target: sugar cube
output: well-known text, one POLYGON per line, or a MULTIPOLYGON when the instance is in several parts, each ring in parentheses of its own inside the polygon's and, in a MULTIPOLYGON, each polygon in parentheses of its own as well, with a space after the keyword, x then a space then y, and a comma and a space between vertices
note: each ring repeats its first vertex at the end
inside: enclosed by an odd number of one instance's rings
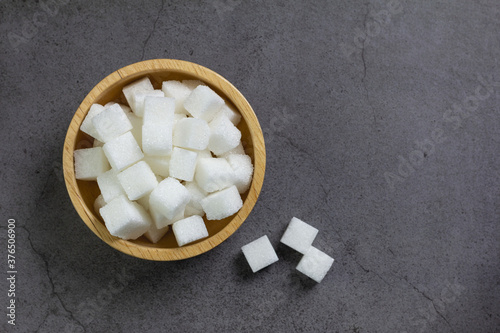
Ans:
POLYGON ((164 177, 168 177, 169 175, 169 166, 170 156, 145 156, 144 159, 148 164, 151 168, 152 171, 157 175, 164 177))
POLYGON ((105 107, 99 104, 92 104, 87 114, 80 127, 80 130, 100 141, 100 137, 96 130, 95 129, 92 123, 92 118, 93 118, 100 113, 105 109, 105 107))
POLYGON ((142 130, 142 145, 144 153, 149 155, 164 156, 169 155, 172 150, 172 133, 174 121, 174 115, 175 103, 174 99, 167 97, 146 97, 145 108, 143 125, 142 130))
POLYGON ((109 202, 115 198, 121 195, 125 195, 125 192, 120 183, 117 176, 118 172, 113 168, 97 177, 97 183, 105 202, 109 202))
POLYGON ((104 144, 103 148, 102 148, 112 167, 118 171, 120 171, 142 159, 144 156, 141 150, 131 132, 126 132, 126 133, 104 144))
POLYGON ((132 125, 125 113, 118 104, 114 104, 101 112, 92 118, 92 124, 94 127, 100 138, 100 141, 107 142, 119 136, 132 129, 132 125))
POLYGON ((208 122, 211 121, 224 104, 224 100, 211 89, 209 87, 202 85, 196 87, 186 99, 184 103, 185 108, 192 116, 196 118, 200 118, 208 122))
POLYGON ((278 261, 279 260, 274 249, 267 236, 265 235, 245 245, 241 248, 244 255, 251 269, 254 273, 278 261))
POLYGON ((241 142, 236 146, 236 147, 222 154, 223 155, 218 155, 218 157, 221 157, 228 158, 226 157, 232 154, 236 154, 245 155, 245 151, 241 142))
POLYGON ((200 85, 205 85, 202 81, 198 80, 182 80, 182 83, 192 90, 193 90, 200 85))
MULTIPOLYGON (((149 201, 151 192, 148 193, 135 201, 140 204, 145 210, 150 211, 150 208, 149 201)), ((155 175, 158 184, 159 183, 164 179, 161 176, 155 175)), ((153 214, 150 212, 150 213, 152 216, 153 218, 153 214)), ((149 163, 148 164, 149 166, 149 163)))
POLYGON ((106 203, 102 195, 99 195, 94 202, 94 210, 96 214, 100 216, 99 209, 106 205, 106 203))
POLYGON ((209 220, 219 220, 225 218, 234 214, 242 207, 243 203, 240 195, 235 185, 221 191, 210 194, 200 201, 202 207, 206 214, 206 218, 209 220))
POLYGON ((152 191, 158 184, 157 180, 155 175, 149 166, 145 161, 141 161, 120 172, 117 177, 120 183, 127 195, 130 200, 136 200, 144 196, 152 191))
POLYGON ((241 117, 240 113, 235 110, 233 106, 226 104, 224 104, 219 112, 226 116, 235 126, 240 122, 241 118, 241 117))
POLYGON ((151 216, 156 227, 160 229, 165 227, 166 226, 171 225, 177 221, 183 219, 185 216, 184 210, 181 211, 175 216, 171 219, 166 218, 166 217, 155 209, 151 207, 150 212, 151 216))
POLYGON ((162 89, 166 97, 170 97, 175 99, 175 113, 180 114, 187 114, 187 112, 183 106, 184 102, 193 90, 187 86, 179 81, 170 80, 168 81, 164 81, 162 85, 162 89))
POLYGON ((186 114, 175 113, 174 116, 174 127, 180 120, 188 118, 186 114))
POLYGON ((250 156, 246 155, 235 154, 231 154, 226 158, 233 171, 234 178, 233 179, 234 184, 238 189, 239 193, 244 193, 249 189, 252 178, 253 172, 253 165, 250 156))
POLYGON ((208 147, 214 154, 219 155, 223 154, 228 151, 238 146, 240 142, 241 138, 241 133, 234 125, 225 115, 220 114, 209 123, 210 131, 210 137, 208 147))
POLYGON ((169 166, 169 176, 182 180, 188 181, 192 181, 194 176, 197 160, 197 153, 192 151, 176 147, 174 147, 173 151, 170 157, 169 166))
POLYGON ((110 165, 103 151, 103 147, 96 147, 94 148, 89 148, 76 150, 74 151, 75 167, 75 175, 76 179, 85 180, 96 180, 98 176, 102 174, 110 169, 110 165))
POLYGON ((180 220, 174 223, 172 227, 175 237, 179 246, 183 246, 184 245, 206 237, 209 235, 204 222, 200 216, 194 215, 193 216, 180 220))
POLYGON ((145 106, 145 99, 148 97, 165 97, 163 92, 160 90, 154 90, 152 91, 143 91, 134 93, 134 101, 131 107, 135 115, 139 117, 143 117, 144 116, 145 106))
POLYGON ((124 196, 120 196, 107 203, 104 207, 100 209, 100 213, 110 234, 123 239, 135 239, 141 236, 149 229, 152 224, 151 218, 144 208, 135 202, 130 201, 124 196))
POLYGON ((188 190, 176 179, 169 177, 160 182, 159 184, 152 192, 150 196, 150 209, 154 209, 158 212, 164 215, 167 219, 172 219, 183 210, 191 198, 188 190))
POLYGON ((157 243, 160 239, 162 239, 169 229, 169 226, 159 229, 153 224, 152 224, 149 230, 144 233, 144 235, 149 241, 153 243, 157 243))
POLYGON ((173 135, 173 145, 176 146, 189 149, 203 150, 207 148, 209 142, 210 134, 210 129, 206 121, 201 119, 193 118, 189 117, 189 118, 182 119, 177 122, 174 128, 173 135))
MULTIPOLYGON (((147 194, 136 200, 136 202, 142 206, 146 211, 150 211, 149 201, 150 193, 147 194)), ((150 215, 153 217, 153 214, 150 215)), ((162 180, 158 181, 159 182, 162 180)))
POLYGON ((209 193, 220 190, 233 185, 233 171, 227 160, 220 158, 203 158, 198 160, 195 175, 195 180, 202 189, 209 193))
POLYGON ((331 267, 334 261, 334 259, 328 255, 314 247, 310 246, 307 250, 297 266, 296 265, 296 269, 318 283, 320 283, 325 276, 331 267))
POLYGON ((200 202, 206 197, 208 193, 206 192, 197 185, 196 182, 188 182, 184 185, 191 195, 191 199, 187 205, 185 209, 185 216, 197 215, 202 216, 205 214, 200 202))
POLYGON ((121 107, 124 112, 127 113, 131 113, 132 111, 130 107, 123 104, 118 103, 114 102, 109 102, 103 106, 106 108, 116 104, 121 107))
POLYGON ((145 77, 141 79, 133 82, 123 88, 123 93, 129 105, 132 106, 134 103, 134 94, 138 92, 151 91, 155 90, 149 78, 145 77))
POLYGON ((132 126, 131 132, 140 147, 142 147, 142 129, 143 119, 137 116, 132 112, 126 112, 126 115, 130 122, 131 122, 132 126))
POLYGON ((203 158, 211 158, 213 157, 211 152, 207 149, 203 150, 196 150, 196 151, 198 155, 198 160, 202 159, 203 158))
POLYGON ((318 233, 318 229, 317 229, 297 218, 293 217, 289 223, 287 228, 280 241, 282 243, 299 252, 303 254, 307 251, 312 244, 315 238, 318 233))

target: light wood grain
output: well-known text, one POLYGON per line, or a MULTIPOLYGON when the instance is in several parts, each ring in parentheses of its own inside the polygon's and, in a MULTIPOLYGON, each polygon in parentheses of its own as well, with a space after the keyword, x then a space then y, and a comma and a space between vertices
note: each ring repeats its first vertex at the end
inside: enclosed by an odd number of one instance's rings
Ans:
POLYGON ((248 216, 253 208, 261 191, 264 178, 266 157, 264 140, 261 128, 255 114, 247 100, 235 87, 220 75, 204 67, 190 62, 167 59, 154 59, 133 64, 120 69, 109 75, 96 85, 85 98, 77 110, 69 126, 64 144, 63 157, 64 178, 69 195, 76 210, 87 226, 100 238, 115 249, 136 257, 150 260, 167 261, 184 259, 199 255, 219 245, 238 229, 248 216), (242 195, 244 204, 238 213, 231 217, 217 221, 207 221, 206 225, 209 232, 209 237, 194 243, 179 248, 171 231, 159 242, 154 245, 143 237, 132 241, 123 240, 109 234, 102 220, 93 208, 93 204, 100 192, 96 182, 80 181, 75 178, 73 153, 75 149, 88 148, 92 146, 93 139, 79 130, 80 126, 90 107, 94 103, 104 104, 111 101, 126 102, 121 91, 124 86, 147 75, 151 80, 156 89, 161 88, 161 83, 166 80, 199 79, 209 86, 241 113, 242 119, 238 127, 242 133, 242 140, 246 153, 251 157, 254 164, 254 173, 252 183, 248 192, 242 195))

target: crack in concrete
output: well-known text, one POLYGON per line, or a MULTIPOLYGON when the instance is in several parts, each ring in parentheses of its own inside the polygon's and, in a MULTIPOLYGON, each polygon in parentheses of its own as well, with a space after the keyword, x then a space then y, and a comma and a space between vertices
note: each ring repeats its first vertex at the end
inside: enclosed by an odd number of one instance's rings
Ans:
POLYGON ((340 233, 336 228, 332 228, 338 236, 338 237, 346 250, 347 255, 352 258, 355 263, 367 274, 371 272, 372 273, 386 284, 392 287, 392 285, 378 273, 375 270, 366 268, 366 267, 359 262, 356 255, 348 253, 347 250, 348 247, 346 243, 340 233))
MULTIPOLYGON (((277 133, 274 134, 285 140, 288 144, 290 146, 300 152, 304 154, 312 161, 316 160, 315 159, 311 154, 310 152, 300 147, 292 141, 287 137, 277 132, 277 133)), ((325 196, 325 203, 327 203, 329 194, 331 189, 329 189, 325 188, 324 183, 320 181, 320 186, 325 196)), ((323 171, 317 164, 313 163, 312 164, 314 169, 317 170, 320 175, 323 179, 329 179, 323 173, 323 171)))
POLYGON ((40 329, 45 322, 49 315, 50 315, 50 311, 47 311, 47 312, 41 323, 39 324, 35 331, 35 332, 39 332, 40 329))
POLYGON ((146 39, 143 44, 142 52, 141 61, 144 60, 145 51, 147 44, 149 41, 149 40, 156 29, 156 25, 158 20, 159 20, 160 15, 164 8, 164 4, 165 4, 164 0, 162 0, 162 4, 160 9, 157 14, 157 16, 154 22, 152 29, 146 39))
MULTIPOLYGON (((74 315, 72 311, 67 308, 62 300, 60 295, 56 292, 54 283, 50 273, 48 260, 39 252, 36 249, 33 244, 30 231, 24 226, 20 226, 19 228, 25 230, 28 236, 28 241, 33 251, 41 258, 44 263, 47 275, 51 288, 51 296, 55 296, 58 299, 61 306, 69 315, 71 319, 78 323, 82 328, 84 332, 86 332, 86 328, 74 315)), ((48 313, 38 328, 39 329, 48 316, 48 313)))
POLYGON ((435 301, 424 292, 419 289, 414 285, 410 282, 409 282, 407 278, 399 278, 404 281, 413 288, 416 292, 420 294, 425 298, 430 301, 433 307, 436 312, 446 323, 452 332, 455 332, 453 328, 449 322, 445 317, 437 308, 435 304, 435 301))
MULTIPOLYGON (((365 92, 365 96, 366 100, 372 111, 373 120, 376 125, 376 118, 375 114, 376 114, 375 110, 370 100, 368 91, 365 80, 367 75, 367 69, 365 57, 365 51, 366 37, 363 41, 362 49, 361 50, 361 54, 360 54, 363 66, 363 76, 361 80, 362 85, 365 92)), ((370 12, 368 7, 367 5, 367 9, 363 22, 363 27, 366 27, 368 16, 370 12)))
POLYGON ((360 263, 358 261, 356 256, 354 255, 352 255, 353 258, 356 263, 367 273, 372 273, 386 284, 391 287, 392 287, 392 285, 378 273, 375 270, 366 268, 360 263))

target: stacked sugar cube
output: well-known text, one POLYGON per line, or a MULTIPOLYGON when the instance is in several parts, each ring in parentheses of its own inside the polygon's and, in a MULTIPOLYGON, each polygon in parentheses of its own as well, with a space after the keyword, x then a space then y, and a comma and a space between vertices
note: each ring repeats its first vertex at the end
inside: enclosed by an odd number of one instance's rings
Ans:
POLYGON ((171 228, 179 246, 207 237, 208 233, 205 223, 226 218, 236 213, 242 206, 241 194, 249 189, 253 173, 252 159, 245 154, 241 141, 241 133, 237 126, 242 116, 237 112, 209 87, 198 81, 192 80, 163 82, 161 89, 155 89, 149 78, 145 77, 124 87, 123 94, 128 105, 111 102, 103 106, 98 104, 92 105, 80 129, 95 139, 92 148, 76 150, 74 154, 76 178, 80 180, 96 181, 101 192, 94 205, 94 209, 102 218, 111 234, 124 239, 135 239, 143 235, 153 243, 158 242, 171 228))
POLYGON ((303 256, 296 268, 299 271, 310 278, 319 283, 324 278, 331 267, 334 261, 330 256, 311 245, 318 233, 318 229, 295 217, 293 217, 281 239, 280 242, 301 253, 303 256))
MULTIPOLYGON (((316 282, 321 282, 331 267, 334 261, 330 256, 311 245, 318 233, 318 229, 293 216, 280 242, 304 255, 296 267, 296 269, 316 282)), ((254 273, 278 261, 278 258, 274 249, 267 236, 263 236, 242 247, 242 251, 250 267, 254 273)))

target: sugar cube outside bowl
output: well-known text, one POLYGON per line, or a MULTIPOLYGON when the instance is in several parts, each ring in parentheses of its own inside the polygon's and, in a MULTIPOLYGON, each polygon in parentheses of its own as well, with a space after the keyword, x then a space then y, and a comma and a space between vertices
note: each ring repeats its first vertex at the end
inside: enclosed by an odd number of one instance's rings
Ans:
POLYGON ((248 101, 231 83, 215 72, 200 65, 186 61, 167 59, 153 59, 132 64, 122 68, 107 76, 93 88, 80 105, 70 123, 64 143, 63 158, 64 178, 69 195, 76 210, 83 221, 99 238, 114 248, 129 255, 148 260, 165 261, 180 260, 196 256, 212 249, 224 241, 238 229, 248 216, 256 203, 264 180, 266 156, 263 134, 257 118, 248 101), (200 80, 211 88, 239 111, 242 117, 238 127, 242 134, 242 141, 246 153, 251 157, 254 167, 253 179, 249 190, 242 194, 243 206, 236 214, 225 219, 208 221, 206 225, 209 233, 209 237, 179 248, 172 232, 167 233, 165 237, 154 245, 142 236, 135 240, 124 240, 110 235, 98 213, 94 209, 94 202, 100 193, 97 183, 92 181, 83 181, 75 179, 74 150, 92 147, 93 139, 79 129, 92 104, 97 103, 103 105, 111 101, 126 102, 121 89, 126 85, 145 76, 149 77, 155 88, 160 90, 163 80, 200 80))

